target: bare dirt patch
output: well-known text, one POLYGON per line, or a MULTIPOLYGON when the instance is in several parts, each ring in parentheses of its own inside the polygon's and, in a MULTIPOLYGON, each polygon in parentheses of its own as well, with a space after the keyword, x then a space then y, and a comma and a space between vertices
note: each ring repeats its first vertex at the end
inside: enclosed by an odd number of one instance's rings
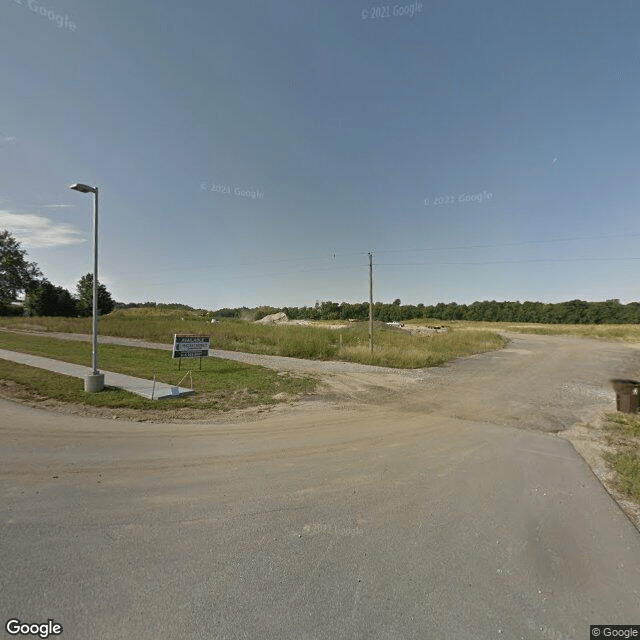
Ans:
MULTIPOLYGON (((304 396, 297 397, 282 393, 274 397, 278 404, 269 404, 259 405, 244 409, 226 408, 222 406, 217 410, 182 407, 174 409, 145 410, 128 408, 110 408, 64 402, 43 396, 31 388, 13 381, 0 379, 0 398, 13 401, 28 406, 53 412, 58 414, 152 423, 220 423, 254 421, 271 414, 285 411, 308 401, 304 396)), ((204 403, 207 398, 200 398, 204 403)))

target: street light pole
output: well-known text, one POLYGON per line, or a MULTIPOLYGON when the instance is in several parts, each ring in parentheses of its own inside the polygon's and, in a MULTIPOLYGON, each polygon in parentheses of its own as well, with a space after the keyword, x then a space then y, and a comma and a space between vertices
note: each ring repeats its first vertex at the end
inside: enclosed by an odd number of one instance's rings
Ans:
POLYGON ((82 184, 75 184, 70 186, 71 189, 84 193, 94 193, 94 260, 93 283, 93 313, 92 336, 92 364, 93 372, 85 377, 85 392, 94 392, 101 391, 104 387, 104 374, 100 373, 98 369, 98 328, 97 324, 98 308, 97 304, 98 300, 98 188, 82 184))
POLYGON ((93 284, 93 301, 92 348, 92 363, 94 376, 99 374, 98 367, 98 328, 97 324, 98 310, 97 301, 98 303, 98 188, 96 187, 94 191, 94 259, 93 284))

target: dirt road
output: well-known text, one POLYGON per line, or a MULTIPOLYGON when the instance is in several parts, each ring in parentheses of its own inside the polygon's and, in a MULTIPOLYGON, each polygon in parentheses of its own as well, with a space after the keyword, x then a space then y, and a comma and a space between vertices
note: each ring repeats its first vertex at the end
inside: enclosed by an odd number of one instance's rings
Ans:
MULTIPOLYGON (((640 375, 640 345, 563 336, 532 335, 502 332, 510 341, 506 349, 452 361, 441 367, 407 370, 368 366, 355 363, 310 360, 242 353, 212 349, 209 355, 285 371, 314 375, 327 384, 314 398, 286 407, 286 411, 308 411, 310 403, 353 411, 357 407, 380 407, 387 411, 427 413, 549 432, 557 432, 596 418, 604 411, 615 411, 615 396, 609 379, 616 377, 636 377, 640 375)), ((99 342, 170 350, 171 346, 132 339, 102 336, 99 342)), ((90 336, 82 334, 42 333, 37 334, 65 339, 90 341, 90 336)), ((207 420, 228 422, 230 415, 207 416, 207 420)), ((250 412, 242 412, 242 419, 247 419, 250 412)))

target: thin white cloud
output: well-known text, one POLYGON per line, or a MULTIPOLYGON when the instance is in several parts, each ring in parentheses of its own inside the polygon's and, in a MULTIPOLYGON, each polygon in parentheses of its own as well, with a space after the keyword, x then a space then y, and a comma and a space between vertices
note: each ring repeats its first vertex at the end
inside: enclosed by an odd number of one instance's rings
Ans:
POLYGON ((0 135, 0 147, 1 147, 10 142, 15 141, 16 138, 12 136, 7 137, 1 134, 0 135))
POLYGON ((43 208, 69 208, 73 206, 74 205, 64 204, 53 204, 51 205, 43 205, 43 208))
POLYGON ((26 248, 34 248, 53 247, 79 244, 86 241, 84 233, 69 224, 58 222, 45 217, 32 214, 19 214, 6 210, 0 210, 0 229, 7 229, 26 248))

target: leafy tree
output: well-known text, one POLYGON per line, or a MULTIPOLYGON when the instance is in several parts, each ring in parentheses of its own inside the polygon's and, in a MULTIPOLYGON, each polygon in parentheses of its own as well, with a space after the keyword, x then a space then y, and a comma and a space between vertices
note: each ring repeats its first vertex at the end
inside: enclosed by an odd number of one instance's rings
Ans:
POLYGON ((2 230, 0 234, 0 314, 6 313, 12 302, 16 301, 19 292, 29 293, 38 283, 38 279, 42 274, 36 264, 26 261, 26 253, 8 230, 2 230))
MULTIPOLYGON (((499 302, 494 300, 476 301, 469 305, 459 305, 453 302, 446 304, 441 302, 435 305, 426 306, 422 303, 416 305, 402 305, 399 298, 390 304, 379 302, 374 303, 374 319, 383 322, 409 320, 413 318, 429 318, 447 320, 459 320, 554 323, 640 323, 640 302, 633 302, 623 306, 618 299, 612 299, 602 302, 590 302, 577 300, 555 303, 508 301, 499 302)), ((314 307, 287 307, 283 309, 290 318, 317 320, 322 319, 353 319, 367 320, 369 312, 369 302, 355 303, 337 303, 330 301, 316 302, 314 307)), ((279 310, 271 307, 262 307, 257 310, 257 318, 279 310)), ((242 317, 246 308, 239 310, 228 309, 220 310, 227 316, 239 312, 242 317)))
POLYGON ((381 302, 375 302, 373 306, 373 319, 380 321, 385 322, 389 321, 389 315, 387 309, 387 305, 381 302))
POLYGON ((605 322, 610 323, 621 323, 623 320, 623 308, 621 304, 619 299, 609 299, 604 303, 605 311, 605 322))
POLYGON ((260 320, 269 315, 272 315, 280 312, 283 310, 281 308, 277 308, 266 305, 258 307, 253 310, 253 320, 260 320))
MULTIPOLYGON (((93 274, 89 273, 81 277, 76 287, 77 293, 77 311, 82 316, 88 316, 92 315, 93 305, 93 274)), ((106 289, 105 285, 98 283, 98 299, 97 303, 99 315, 108 314, 114 309, 115 305, 110 293, 106 289)))
MULTIPOLYGON (((241 309, 221 308, 214 312, 213 316, 223 318, 221 317, 232 318, 239 318, 241 314, 241 309)), ((286 314, 286 308, 285 311, 286 314)))
POLYGON ((640 320, 640 304, 636 302, 634 303, 629 303, 624 307, 623 318, 623 323, 638 323, 640 320))
POLYGON ((340 319, 340 309, 339 304, 331 301, 323 301, 320 306, 321 318, 327 320, 336 320, 340 319))
POLYGON ((76 302, 71 295, 69 291, 61 287, 54 285, 46 280, 43 280, 36 288, 29 293, 25 304, 30 316, 57 316, 72 317, 77 315, 76 302))
POLYGON ((459 307, 456 302, 452 302, 446 305, 441 317, 444 320, 458 320, 463 318, 464 311, 464 307, 459 307))
POLYGON ((142 308, 154 307, 158 306, 156 302, 146 301, 148 302, 132 302, 126 303, 120 302, 116 302, 116 309, 142 308))
POLYGON ((542 312, 543 304, 539 302, 531 302, 525 301, 522 306, 522 310, 521 321, 535 323, 542 322, 543 318, 542 312))
POLYGON ((502 304, 501 316, 500 321, 506 321, 513 322, 518 321, 520 316, 521 306, 519 301, 513 302, 507 301, 502 304))

